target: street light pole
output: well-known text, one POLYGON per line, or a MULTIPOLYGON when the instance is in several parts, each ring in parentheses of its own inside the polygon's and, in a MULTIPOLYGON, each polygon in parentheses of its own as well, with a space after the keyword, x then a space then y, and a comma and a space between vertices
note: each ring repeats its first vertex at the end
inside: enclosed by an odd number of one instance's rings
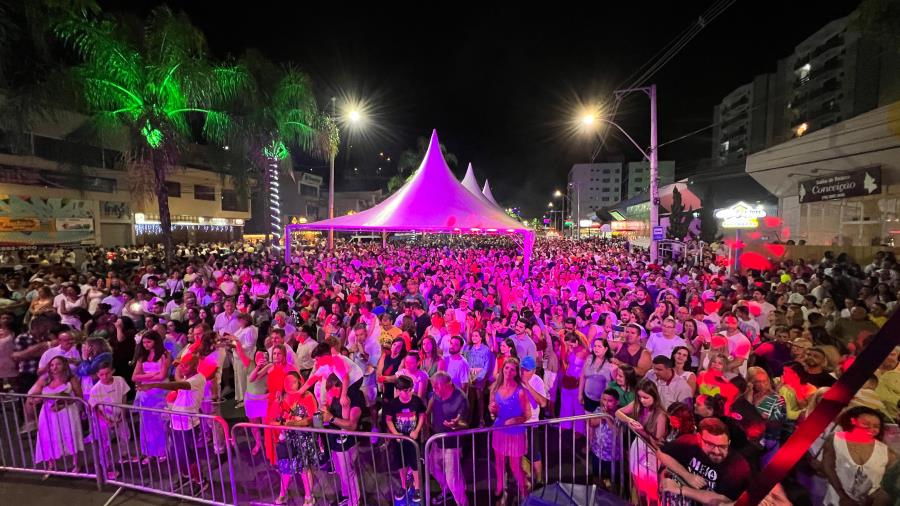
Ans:
MULTIPOLYGON (((334 218, 334 196, 335 161, 336 153, 331 154, 329 168, 329 184, 328 207, 328 219, 330 220, 334 218)), ((334 249, 334 228, 328 228, 327 249, 330 251, 334 249)))
MULTIPOLYGON (((658 145, 657 112, 657 96, 656 85, 654 84, 646 87, 616 90, 614 95, 619 99, 632 92, 639 91, 647 94, 650 100, 650 146, 648 152, 644 152, 631 137, 625 134, 649 161, 650 169, 650 263, 656 263, 658 258, 658 246, 657 241, 653 239, 652 229, 659 224, 658 208, 659 204, 658 145)), ((606 121, 625 133, 623 129, 610 121, 606 121)))
MULTIPOLYGON (((328 219, 331 220, 334 216, 334 189, 335 167, 335 161, 337 149, 335 149, 331 154, 329 168, 329 183, 328 206, 328 219)), ((327 242, 327 249, 331 252, 334 248, 334 229, 329 227, 327 242)), ((332 119, 334 122, 335 127, 337 127, 336 107, 336 97, 331 97, 332 107, 332 119)))

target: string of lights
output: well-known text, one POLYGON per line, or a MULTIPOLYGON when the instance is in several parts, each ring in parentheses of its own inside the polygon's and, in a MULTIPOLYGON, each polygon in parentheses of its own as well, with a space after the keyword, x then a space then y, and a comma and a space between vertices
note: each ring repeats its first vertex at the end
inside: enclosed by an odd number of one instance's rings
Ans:
MULTIPOLYGON (((173 225, 171 227, 173 231, 180 230, 193 229, 200 232, 226 232, 232 229, 232 225, 215 225, 197 224, 173 225)), ((162 235, 162 230, 161 225, 157 224, 135 224, 134 228, 136 235, 162 235)))

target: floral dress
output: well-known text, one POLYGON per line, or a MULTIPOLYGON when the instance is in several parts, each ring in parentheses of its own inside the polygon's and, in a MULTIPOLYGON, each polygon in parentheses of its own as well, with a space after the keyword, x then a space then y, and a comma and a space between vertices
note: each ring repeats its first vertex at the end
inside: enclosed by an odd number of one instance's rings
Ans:
MULTIPOLYGON (((284 430, 280 436, 276 450, 278 457, 277 465, 281 474, 295 474, 305 470, 315 468, 319 463, 319 450, 316 443, 315 434, 298 430, 284 430)), ((285 411, 286 417, 304 419, 312 416, 303 404, 297 403, 285 411)))

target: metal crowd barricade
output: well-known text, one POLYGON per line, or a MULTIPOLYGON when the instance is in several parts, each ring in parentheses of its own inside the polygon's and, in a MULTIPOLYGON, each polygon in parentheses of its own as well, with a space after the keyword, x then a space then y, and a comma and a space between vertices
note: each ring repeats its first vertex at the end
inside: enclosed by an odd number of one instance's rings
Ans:
POLYGON ((94 444, 99 454, 98 471, 104 482, 121 488, 128 488, 148 493, 213 505, 225 505, 236 504, 232 457, 228 426, 222 417, 203 414, 183 414, 176 411, 120 404, 98 403, 94 412, 97 431, 94 444))
POLYGON ((610 420, 609 415, 591 414, 572 417, 543 420, 519 425, 470 429, 436 434, 430 437, 425 446, 425 488, 427 504, 431 504, 435 494, 430 485, 432 477, 438 483, 439 504, 449 504, 452 498, 456 504, 483 505, 494 504, 494 492, 499 488, 506 492, 508 505, 521 504, 530 496, 552 502, 561 500, 555 498, 574 498, 586 504, 591 503, 591 496, 596 493, 597 480, 591 470, 591 451, 592 421, 610 420), (519 483, 513 474, 510 463, 505 462, 504 483, 498 488, 495 474, 496 457, 492 445, 498 431, 512 428, 524 429, 525 455, 515 465, 521 466, 525 480, 524 484, 519 483), (526 489, 524 498, 518 491, 522 488, 526 489))
POLYGON ((8 393, 0 393, 0 470, 93 479, 100 488, 99 465, 95 447, 87 437, 94 433, 92 416, 87 402, 79 397, 48 395, 31 395, 8 393))
POLYGON ((661 506, 688 506, 694 503, 679 494, 670 492, 664 490, 664 479, 669 478, 681 483, 681 478, 667 469, 657 460, 657 453, 660 447, 644 432, 635 430, 627 425, 621 424, 628 429, 622 431, 622 443, 628 445, 628 452, 623 460, 628 462, 627 477, 631 483, 631 487, 626 485, 619 497, 634 502, 657 504, 661 506))
POLYGON ((422 463, 419 443, 408 437, 384 433, 356 432, 307 427, 238 423, 232 429, 235 452, 235 470, 238 504, 271 504, 285 491, 285 499, 294 504, 302 503, 306 495, 303 479, 310 479, 310 492, 316 504, 337 504, 346 497, 350 504, 367 505, 393 505, 397 499, 405 504, 411 499, 415 480, 422 476, 422 463), (255 452, 257 441, 261 441, 261 448, 255 452), (282 490, 282 480, 287 483, 282 490))

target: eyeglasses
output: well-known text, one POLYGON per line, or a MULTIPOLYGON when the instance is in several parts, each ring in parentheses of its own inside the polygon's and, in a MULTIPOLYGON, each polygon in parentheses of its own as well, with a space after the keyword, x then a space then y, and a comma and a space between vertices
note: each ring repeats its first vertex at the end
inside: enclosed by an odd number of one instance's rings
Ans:
POLYGON ((724 444, 717 444, 709 441, 701 436, 701 443, 707 446, 711 449, 716 449, 724 452, 728 450, 731 442, 724 444))

